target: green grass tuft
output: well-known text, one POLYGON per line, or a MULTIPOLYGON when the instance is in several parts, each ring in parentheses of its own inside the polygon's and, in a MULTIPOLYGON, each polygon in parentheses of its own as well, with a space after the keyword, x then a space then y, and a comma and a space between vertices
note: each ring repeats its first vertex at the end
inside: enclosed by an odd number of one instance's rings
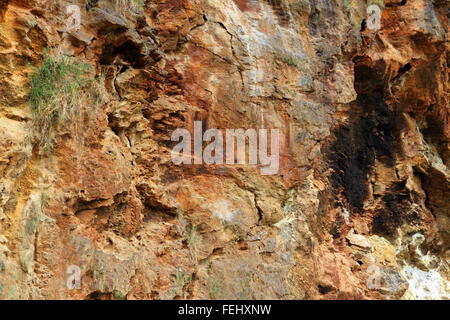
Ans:
POLYGON ((124 300, 126 298, 126 294, 118 290, 114 290, 113 296, 115 300, 124 300))
POLYGON ((188 245, 192 250, 196 250, 200 244, 201 242, 201 237, 198 232, 197 230, 197 226, 192 226, 192 227, 189 233, 188 245))
POLYGON ((145 3, 146 0, 113 0, 113 5, 115 10, 119 11, 130 10, 136 10, 141 11, 144 9, 145 3))
POLYGON ((300 65, 299 61, 295 59, 292 57, 287 57, 289 58, 284 58, 284 62, 290 66, 292 66, 298 68, 300 65))
POLYGON ((83 87, 90 82, 86 74, 93 68, 87 63, 81 64, 73 58, 65 56, 53 56, 48 54, 48 50, 44 50, 42 65, 38 68, 33 67, 33 71, 30 77, 31 89, 29 101, 32 113, 32 124, 35 141, 39 147, 45 151, 50 147, 53 139, 51 135, 51 128, 62 120, 70 119, 77 115, 82 106, 82 95, 83 87))
POLYGON ((143 0, 133 0, 135 5, 137 9, 142 10, 143 10, 145 3, 145 1, 143 0))
POLYGON ((172 276, 174 277, 174 283, 176 287, 174 288, 173 292, 173 296, 174 298, 178 296, 184 299, 187 297, 185 290, 185 286, 191 283, 192 279, 192 275, 191 275, 186 272, 177 270, 172 276))
POLYGON ((214 281, 210 283, 209 290, 209 294, 211 299, 216 300, 220 298, 221 294, 221 288, 218 282, 216 281, 214 281))

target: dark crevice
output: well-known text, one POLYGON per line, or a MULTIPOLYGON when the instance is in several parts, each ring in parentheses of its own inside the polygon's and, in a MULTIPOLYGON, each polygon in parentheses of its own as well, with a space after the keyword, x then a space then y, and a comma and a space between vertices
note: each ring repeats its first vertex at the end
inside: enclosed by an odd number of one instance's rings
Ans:
POLYGON ((128 41, 123 44, 117 47, 111 46, 113 45, 106 44, 104 49, 100 58, 100 64, 105 65, 111 65, 113 64, 127 66, 125 67, 131 66, 134 68, 139 69, 144 67, 146 63, 144 56, 140 55, 140 48, 136 46, 132 41, 128 41))
POLYGON ((445 126, 443 121, 437 116, 440 106, 434 104, 429 107, 427 114, 425 116, 426 123, 426 127, 421 130, 424 137, 426 141, 435 145, 440 145, 443 136, 445 136, 445 126))
POLYGON ((363 19, 361 23, 361 28, 360 32, 364 32, 366 30, 367 22, 366 24, 366 19, 363 19))
POLYGON ((330 231, 330 233, 333 237, 333 239, 338 239, 341 237, 341 233, 340 230, 342 230, 342 226, 346 223, 341 215, 338 215, 334 224, 334 225, 330 231))
POLYGON ((115 126, 114 123, 115 123, 114 119, 114 115, 112 113, 108 115, 108 124, 112 131, 118 136, 120 136, 120 128, 115 126))
POLYGON ((318 285, 318 287, 319 293, 325 295, 323 294, 327 294, 335 289, 332 288, 334 287, 332 287, 328 285, 318 285))
POLYGON ((410 224, 418 223, 420 221, 420 217, 418 213, 411 210, 414 199, 410 192, 406 187, 406 181, 407 180, 392 184, 382 197, 382 205, 379 210, 377 210, 374 216, 372 224, 372 231, 376 234, 387 236, 395 236, 397 228, 401 226, 404 222, 408 222, 410 224))
POLYGON ((254 198, 254 203, 257 210, 258 216, 259 217, 258 220, 258 225, 263 219, 263 214, 262 210, 257 203, 257 197, 255 193, 254 198))
POLYGON ((9 1, 10 0, 0 0, 0 22, 2 22, 4 17, 4 15, 8 7, 9 1))
POLYGON ((93 292, 84 298, 84 300, 113 300, 113 293, 106 293, 98 291, 95 291, 93 292))
POLYGON ((89 0, 88 2, 87 0, 86 6, 86 10, 88 11, 93 8, 96 7, 96 6, 98 2, 98 0, 89 0))
POLYGON ((400 68, 397 74, 392 80, 394 80, 398 78, 402 75, 406 73, 408 71, 412 69, 412 65, 409 63, 406 64, 400 68))
POLYGON ((406 5, 407 1, 408 0, 403 0, 399 3, 396 3, 386 4, 385 7, 391 7, 402 6, 406 5))
POLYGON ((388 80, 385 76, 385 65, 381 62, 372 65, 362 58, 355 59, 355 86, 358 96, 350 113, 350 122, 334 129, 335 140, 329 148, 328 157, 333 172, 331 176, 331 184, 336 193, 342 193, 350 207, 360 212, 363 208, 364 202, 369 195, 367 178, 376 159, 383 162, 388 167, 392 167, 395 162, 395 143, 397 114, 389 109, 384 100, 388 80))

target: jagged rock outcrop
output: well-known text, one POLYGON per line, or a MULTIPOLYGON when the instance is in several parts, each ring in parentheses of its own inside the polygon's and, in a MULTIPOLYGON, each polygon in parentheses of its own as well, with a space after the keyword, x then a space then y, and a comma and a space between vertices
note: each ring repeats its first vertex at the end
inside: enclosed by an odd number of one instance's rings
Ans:
POLYGON ((414 0, 400 1, 180 0, 147 0, 142 8, 131 1, 0 0, 0 279, 0 299, 222 299, 380 299, 449 298, 450 227, 448 57, 448 1, 414 0), (179 127, 194 131, 194 121, 201 121, 205 129, 270 128, 280 129, 280 168, 276 175, 261 175, 258 165, 175 165, 171 159, 171 133, 179 127), (29 105, 31 64, 39 67, 44 49, 89 63, 98 82, 95 95, 87 87, 76 117, 54 125, 51 151, 44 152, 33 143, 32 116, 29 105), (381 30, 368 29, 366 8, 373 3, 381 7, 381 30), (81 28, 68 30, 66 6, 76 3, 81 9, 81 28), (66 285, 70 265, 81 269, 81 287, 70 290, 66 285))

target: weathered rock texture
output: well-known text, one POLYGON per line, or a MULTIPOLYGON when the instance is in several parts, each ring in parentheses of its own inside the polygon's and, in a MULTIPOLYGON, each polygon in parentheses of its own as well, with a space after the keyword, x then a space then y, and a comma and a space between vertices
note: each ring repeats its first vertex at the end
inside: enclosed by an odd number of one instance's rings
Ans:
POLYGON ((450 176, 448 74, 448 0, 385 0, 380 30, 373 31, 366 27, 366 8, 371 1, 353 0, 148 0, 143 9, 117 9, 127 1, 0 0, 0 297, 6 299, 173 299, 352 299, 449 298, 450 176), (86 104, 77 119, 53 128, 56 136, 52 151, 43 155, 30 141, 29 63, 39 66, 45 47, 90 63, 98 76, 104 73, 107 96, 97 105, 86 104), (281 129, 280 168, 278 175, 262 176, 257 166, 175 166, 171 160, 171 133, 177 128, 193 129, 193 120, 201 120, 206 128, 277 128, 281 129), (80 31, 68 31, 65 24, 67 5, 76 3, 82 8, 82 25, 80 31), (72 265, 81 267, 81 289, 68 290, 66 269, 72 265))

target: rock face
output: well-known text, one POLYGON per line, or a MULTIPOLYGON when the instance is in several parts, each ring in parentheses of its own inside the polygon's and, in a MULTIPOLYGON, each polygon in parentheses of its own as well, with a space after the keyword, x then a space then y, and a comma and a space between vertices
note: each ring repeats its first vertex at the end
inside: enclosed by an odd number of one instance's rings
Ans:
POLYGON ((0 299, 408 299, 449 299, 450 219, 450 133, 448 89, 448 0, 330 1, 294 0, 147 0, 142 8, 131 1, 0 0, 0 299), (30 125, 32 118, 29 102, 31 64, 39 67, 44 47, 93 65, 97 78, 103 77, 103 97, 80 106, 76 119, 55 125, 52 151, 43 154, 32 142, 30 125), (194 133, 194 121, 201 121, 204 129, 280 129, 279 171, 274 175, 262 175, 257 165, 175 165, 171 159, 173 131, 183 127, 194 133), (76 29, 67 29, 67 6, 76 3, 81 9, 81 26, 76 29), (375 4, 382 10, 380 30, 372 30, 366 9, 375 4), (74 267, 79 270, 80 286, 71 287, 74 267))

